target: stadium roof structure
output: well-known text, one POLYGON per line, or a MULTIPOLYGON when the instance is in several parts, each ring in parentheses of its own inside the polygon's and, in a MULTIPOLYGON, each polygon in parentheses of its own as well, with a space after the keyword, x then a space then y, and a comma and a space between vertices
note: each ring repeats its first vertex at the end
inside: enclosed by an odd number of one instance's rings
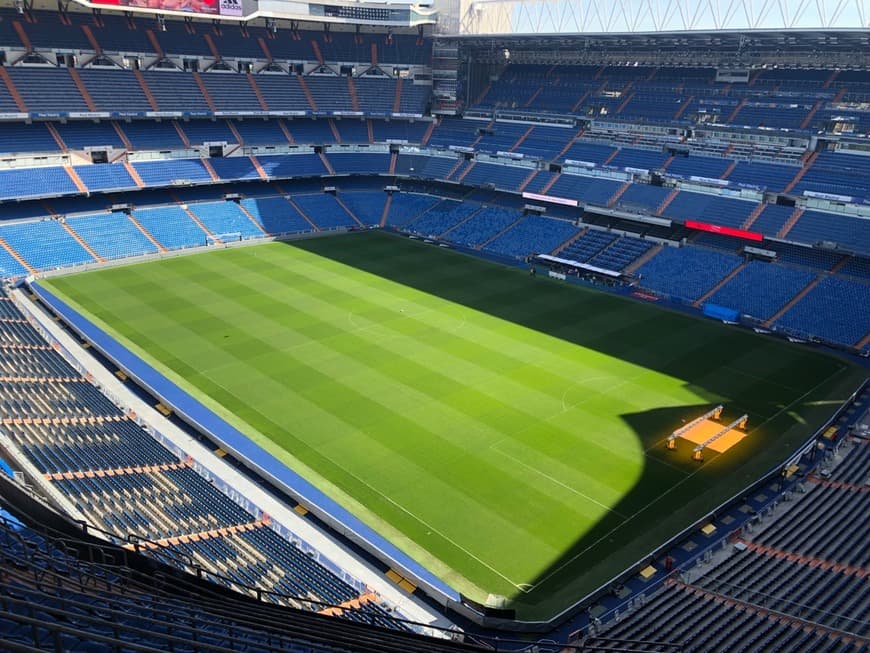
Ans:
POLYGON ((663 32, 836 29, 866 30, 870 25, 870 2, 862 0, 469 0, 462 5, 461 32, 468 34, 538 34, 547 33, 570 34, 659 33, 663 32))
POLYGON ((866 69, 870 64, 870 29, 775 29, 754 29, 568 34, 570 33, 463 34, 453 37, 476 62, 496 64, 509 63, 565 64, 604 63, 615 65, 646 65, 748 67, 757 66, 858 69, 866 69))

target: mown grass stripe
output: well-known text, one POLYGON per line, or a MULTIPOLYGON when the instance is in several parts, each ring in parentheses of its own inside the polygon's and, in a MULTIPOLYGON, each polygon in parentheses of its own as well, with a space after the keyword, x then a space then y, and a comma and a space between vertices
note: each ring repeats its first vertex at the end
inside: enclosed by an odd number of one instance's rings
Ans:
POLYGON ((201 391, 210 405, 467 594, 482 600, 490 592, 510 595, 524 617, 540 618, 592 587, 766 469, 830 410, 817 400, 843 397, 858 374, 852 369, 830 387, 803 394, 842 365, 831 358, 660 309, 527 276, 522 272, 377 233, 229 250, 55 279, 50 283, 190 388, 201 391), (702 467, 660 448, 662 437, 681 423, 721 401, 728 412, 749 412, 757 423, 776 416, 726 456, 711 458, 702 467), (527 583, 537 588, 525 595, 514 586, 527 583))

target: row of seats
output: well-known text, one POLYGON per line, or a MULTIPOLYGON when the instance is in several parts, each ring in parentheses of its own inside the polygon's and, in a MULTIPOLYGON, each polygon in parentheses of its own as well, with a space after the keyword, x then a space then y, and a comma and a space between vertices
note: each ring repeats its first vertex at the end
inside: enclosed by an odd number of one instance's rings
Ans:
MULTIPOLYGON (((797 130, 808 129, 824 124, 825 112, 835 99, 849 98, 858 102, 867 96, 870 84, 866 74, 845 75, 833 70, 821 71, 815 79, 801 78, 800 83, 772 76, 769 71, 754 70, 748 84, 716 82, 716 69, 701 69, 636 66, 540 65, 510 64, 476 101, 474 107, 486 110, 494 109, 579 115, 592 118, 617 117, 640 122, 687 122, 700 121, 754 127, 797 130)), ((806 72, 782 70, 784 74, 806 72)))
POLYGON ((120 469, 126 466, 140 467, 154 465, 177 463, 177 459, 126 418, 90 422, 85 420, 49 425, 41 423, 9 420, 2 428, 20 444, 27 455, 38 461, 47 474, 62 474, 84 469, 120 469))
MULTIPOLYGON (((28 274, 21 261, 36 270, 47 270, 118 258, 154 254, 159 251, 202 246, 221 241, 260 238, 267 234, 278 235, 375 225, 380 223, 386 196, 383 192, 346 193, 347 204, 333 196, 320 193, 274 196, 246 197, 237 203, 230 201, 201 201, 188 204, 134 208, 130 214, 119 212, 86 213, 59 220, 45 220, 0 224, 0 238, 19 255, 17 259, 5 249, 0 250, 0 268, 4 276, 19 277, 28 274)), ((173 202, 172 196, 164 201, 173 202)))
MULTIPOLYGON (((400 193, 391 197, 387 208, 387 195, 380 191, 343 191, 336 195, 305 191, 282 197, 273 190, 235 202, 210 199, 177 205, 134 208, 131 214, 105 213, 78 215, 66 219, 0 224, 0 237, 10 249, 0 248, 0 265, 7 276, 24 276, 29 268, 41 270, 181 248, 202 246, 218 241, 258 238, 265 236, 375 226, 383 223, 425 237, 438 237, 454 243, 518 260, 536 253, 553 253, 580 231, 565 220, 521 215, 520 210, 490 206, 471 201, 438 200, 430 196, 400 193)), ((744 266, 735 240, 707 235, 685 248, 666 247, 635 270, 641 287, 680 301, 694 303, 715 289, 706 301, 730 308, 763 322, 777 316, 775 326, 801 337, 813 335, 848 346, 856 345, 870 330, 870 316, 863 310, 869 272, 856 260, 835 252, 771 243, 780 256, 774 265, 753 260, 744 266), (850 266, 832 277, 829 271, 848 262, 850 266), (797 302, 781 315, 777 314, 806 289, 797 302), (841 305, 855 305, 850 313, 837 310, 841 305)), ((621 272, 650 251, 651 242, 589 229, 559 254, 565 258, 621 272)), ((804 229, 803 220, 836 223, 845 219, 861 226, 865 221, 806 210, 791 230, 804 229)), ((675 196, 670 207, 687 195, 707 202, 742 202, 682 191, 675 196)), ((633 201, 643 198, 632 185, 621 195, 633 201)), ((587 182, 590 194, 596 188, 596 178, 576 177, 587 182)), ((783 207, 767 206, 759 219, 783 207)), ((175 198, 158 195, 155 201, 172 203, 175 198)), ((692 203, 683 201, 676 210, 685 211, 692 203)), ((323 165, 318 155, 307 155, 312 162, 323 165)), ((649 201, 659 201, 660 193, 648 196, 649 201)), ((562 174, 557 181, 574 176, 562 174)), ((605 191, 614 191, 614 181, 605 191)))
POLYGON ((709 299, 711 303, 731 308, 762 321, 770 318, 814 279, 817 273, 813 270, 766 263, 759 261, 751 261, 709 299))
MULTIPOLYGON (((765 143, 692 139, 685 142, 666 135, 653 135, 640 131, 632 131, 628 125, 629 131, 589 131, 574 135, 569 129, 555 130, 550 137, 561 148, 559 156, 542 156, 538 158, 577 161, 636 170, 658 170, 671 177, 680 178, 696 177, 727 181, 733 184, 782 192, 788 189, 798 194, 806 190, 860 196, 867 190, 860 177, 860 153, 822 153, 818 158, 818 172, 809 175, 803 183, 792 186, 797 174, 806 165, 811 172, 816 166, 802 160, 807 153, 801 148, 776 146, 765 143), (825 179, 825 166, 828 173, 839 171, 829 164, 828 156, 845 158, 841 163, 855 180, 851 188, 815 184, 814 177, 825 179)), ((472 146, 481 151, 490 151, 486 146, 491 133, 516 136, 516 125, 504 122, 451 119, 444 119, 433 135, 434 143, 460 138, 461 145, 472 146)), ((527 141, 522 133, 511 147, 501 148, 529 155, 522 149, 527 141)))
POLYGON ((9 83, 30 113, 107 112, 194 111, 257 112, 261 111, 328 112, 361 112, 374 115, 422 115, 429 100, 432 85, 420 84, 383 75, 357 78, 352 81, 347 77, 316 75, 305 76, 276 72, 249 75, 225 71, 198 73, 183 72, 173 68, 135 71, 118 68, 78 69, 51 66, 41 67, 11 67, 7 68, 9 83), (117 93, 107 93, 105 89, 117 89, 117 93), (356 87, 351 95, 351 84, 356 87))
MULTIPOLYGON (((136 554, 112 546, 99 546, 45 530, 41 532, 25 526, 0 506, 0 557, 4 571, 0 580, 0 646, 6 649, 85 651, 101 653, 134 647, 138 650, 227 650, 263 653, 278 650, 294 653, 324 653, 376 651, 395 653, 411 650, 432 653, 481 649, 447 640, 404 634, 408 629, 388 608, 374 602, 340 612, 341 620, 281 606, 253 602, 246 597, 213 591, 203 582, 165 568, 158 570, 159 584, 136 554), (76 558, 75 551, 88 552, 76 558)), ((244 533, 268 534, 268 528, 244 533)), ((252 545, 258 550, 263 542, 252 545)))
MULTIPOLYGON (((25 376, 8 378, 0 381, 0 414, 5 419, 22 419, 26 417, 50 420, 63 417, 97 421, 120 416, 120 411, 89 383, 83 380, 61 381, 53 381, 31 380, 25 376)), ((4 331, 11 325, 6 324, 4 331)))
POLYGON ((794 615, 815 623, 864 635, 870 633, 860 614, 866 611, 865 579, 846 571, 838 571, 752 550, 747 550, 733 556, 703 580, 703 587, 770 609, 794 615))
POLYGON ((859 343, 870 331, 870 304, 867 300, 868 294, 868 283, 836 276, 828 276, 823 278, 794 306, 776 322, 777 326, 805 337, 809 335, 818 336, 826 340, 849 345, 859 343))
MULTIPOLYGON (((194 119, 182 122, 71 122, 54 124, 54 129, 63 144, 72 148, 100 145, 124 147, 122 137, 136 149, 184 147, 185 143, 198 144, 210 142, 244 143, 250 145, 286 145, 291 142, 321 144, 382 142, 390 140, 418 143, 425 139, 428 122, 419 122, 345 119, 329 121, 317 120, 251 119, 234 121, 194 119)), ((659 146, 658 152, 626 146, 615 147, 599 142, 582 139, 573 143, 563 157, 602 165, 606 161, 631 167, 656 167, 666 161, 659 146), (642 156, 655 156, 655 166, 637 160, 642 156)), ((27 125, 0 124, 0 152, 54 152, 59 144, 43 122, 27 125)), ((798 168, 788 165, 740 161, 726 179, 781 191, 796 174, 798 168)), ((506 166, 500 167, 479 161, 470 172, 466 182, 472 185, 493 181, 501 188, 515 190, 531 171, 527 168, 506 166)), ((522 141, 515 151, 524 154, 524 145, 533 141, 537 132, 544 131, 542 138, 553 149, 562 149, 573 137, 572 130, 544 126, 524 127, 524 131, 517 137, 515 129, 503 146, 506 151, 517 140, 522 141)), ((91 190, 130 187, 135 185, 122 168, 96 168, 76 166, 79 175, 94 175, 84 180, 91 190)), ((714 176, 709 166, 727 167, 728 159, 694 156, 674 158, 668 167, 668 174, 714 176)), ((482 123, 445 118, 427 141, 433 146, 446 147, 456 140, 455 124, 462 123, 476 130, 482 123)), ((495 152, 497 148, 488 148, 486 135, 477 146, 478 150, 495 152)), ((861 156, 843 154, 838 156, 860 163, 861 156)), ((865 191, 853 188, 851 192, 858 195, 865 191)), ((244 173, 253 178, 254 172, 249 169, 244 173)), ((820 157, 817 166, 828 160, 820 157)), ((501 122, 494 129, 503 129, 501 122)))
MULTIPOLYGON (((788 228, 789 207, 765 206, 761 215, 753 218, 754 202, 718 195, 683 191, 667 203, 668 189, 634 183, 620 196, 620 183, 611 179, 538 171, 526 166, 494 164, 486 161, 460 162, 449 156, 399 155, 395 169, 401 174, 455 180, 474 186, 492 186, 506 190, 540 192, 545 189, 551 194, 586 202, 656 213, 661 206, 665 216, 680 219, 696 219, 736 228, 748 225, 767 236, 781 236, 811 244, 828 240, 859 251, 866 249, 869 224, 852 218, 809 211, 788 228)), ((70 172, 54 167, 0 171, 4 183, 0 199, 20 199, 44 196, 47 187, 56 195, 79 193, 73 174, 91 191, 125 190, 137 185, 124 165, 75 166, 70 172), (29 184, 33 173, 40 177, 41 184, 29 184)), ((169 162, 159 161, 134 163, 134 168, 145 185, 165 185, 180 181, 205 182, 212 180, 211 172, 194 159, 169 162)), ((332 151, 327 156, 338 174, 388 173, 392 162, 386 154, 332 151)), ((199 142, 222 138, 239 141, 225 121, 193 121, 179 125, 154 122, 149 138, 162 131, 179 146, 179 129, 194 133, 201 130, 199 142)), ((859 196, 867 193, 864 158, 855 154, 822 153, 805 178, 819 165, 834 166, 855 176, 849 191, 859 196)), ((293 159, 262 156, 264 173, 277 176, 323 174, 325 169, 315 154, 293 159)), ((211 166, 219 179, 257 179, 260 173, 253 162, 243 157, 231 157, 225 160, 216 159, 211 166)), ((577 141, 564 156, 583 156, 599 165, 616 155, 615 162, 630 149, 577 141), (599 153, 573 151, 580 146, 599 148, 599 153)), ((335 142, 333 130, 322 121, 289 122, 301 142, 316 142, 324 135, 335 142)), ((784 169, 779 186, 796 175, 796 167, 738 161, 730 175, 749 167, 746 178, 758 182, 754 175, 759 166, 784 169)), ((417 130, 413 137, 424 139, 423 123, 390 123, 376 120, 377 125, 394 125, 417 130)), ((360 140, 374 134, 376 128, 355 129, 364 123, 347 122, 344 131, 365 134, 360 140)), ((670 166, 684 162, 690 168, 707 157, 676 157, 670 166)), ((0 126, 0 144, 6 129, 9 142, 16 142, 18 130, 0 126)), ((58 147, 43 125, 35 124, 27 129, 44 129, 46 147, 58 147)), ((241 133, 241 125, 269 124, 262 121, 240 121, 232 128, 241 133)), ((429 140, 437 144, 439 131, 446 128, 444 121, 429 140)), ((137 122, 117 128, 133 132, 137 122)), ((825 167, 822 174, 831 178, 834 169, 825 167)), ((342 121, 334 121, 333 127, 340 130, 342 121)), ((105 127, 117 139, 116 129, 105 127)), ((288 138, 277 128, 285 143, 288 138)), ((644 150, 632 150, 638 153, 651 153, 644 150)))
MULTIPOLYGON (((766 321, 776 317, 773 326, 800 337, 818 336, 828 341, 848 346, 857 345, 870 331, 870 308, 865 300, 868 290, 867 279, 823 272, 833 266, 831 260, 843 262, 843 255, 828 254, 826 265, 816 268, 817 257, 808 256, 815 250, 779 247, 786 253, 778 263, 748 261, 706 301, 731 308, 760 321, 766 321), (788 306, 797 297, 798 302, 788 306), (783 308, 789 309, 779 316, 783 308), (803 253, 799 258, 794 252, 803 253)), ((695 302, 712 290, 744 262, 738 254, 719 249, 691 245, 677 249, 668 246, 637 270, 640 285, 678 301, 695 302)))
POLYGON ((421 143, 429 123, 424 121, 409 122, 394 120, 362 119, 358 118, 322 119, 299 118, 295 119, 248 118, 235 120, 217 119, 192 119, 184 121, 153 121, 139 120, 123 123, 112 121, 91 122, 71 121, 64 123, 34 122, 30 124, 0 123, 0 154, 49 153, 64 148, 76 149, 108 147, 125 148, 125 140, 132 150, 153 150, 182 149, 188 145, 199 146, 205 143, 221 143, 257 146, 287 146, 294 143, 319 145, 384 143, 389 140, 421 143))
MULTIPOLYGON (((141 429, 92 384, 75 373, 11 304, 7 311, 17 312, 17 321, 0 321, 0 360, 11 350, 18 364, 24 363, 16 376, 0 377, 0 409, 4 432, 42 474, 84 514, 89 523, 125 538, 130 533, 149 540, 183 537, 192 534, 217 531, 229 535, 236 529, 255 522, 255 518, 141 429), (66 373, 62 376, 40 377, 20 376, 45 366, 45 356, 57 358, 54 368, 66 373)), ((256 522, 263 534, 247 544, 263 560, 281 560, 282 574, 295 578, 292 595, 338 604, 358 596, 356 590, 294 544, 272 532, 263 522, 256 522)), ((251 576, 250 570, 227 559, 218 562, 203 555, 196 558, 211 574, 243 585, 282 592, 291 590, 289 585, 276 585, 265 577, 251 576)), ((192 537, 190 545, 195 550, 202 545, 198 540, 219 541, 215 535, 192 537)))
MULTIPOLYGON (((837 448, 819 453, 820 464, 786 498, 774 514, 740 534, 741 541, 732 541, 724 555, 692 571, 692 583, 670 579, 654 596, 636 604, 641 607, 601 629, 602 639, 585 642, 596 650, 612 650, 632 639, 632 651, 665 650, 678 645, 685 651, 795 651, 799 650, 864 651, 870 630, 865 572, 870 556, 866 543, 870 527, 862 517, 867 503, 859 489, 870 472, 870 447, 865 439, 847 437, 837 448), (852 486, 837 484, 858 481, 852 486)), ((867 411, 866 399, 859 395, 853 410, 845 411, 834 424, 842 433, 867 411)))
POLYGON ((588 229, 558 253, 559 257, 599 268, 618 272, 622 272, 632 263, 647 253, 652 248, 653 243, 633 237, 623 236, 602 231, 588 229))
POLYGON ((755 607, 720 598, 690 586, 674 583, 659 593, 638 613, 607 630, 605 635, 614 643, 596 642, 596 651, 621 650, 621 640, 632 640, 632 651, 655 651, 668 650, 671 642, 682 642, 681 650, 691 653, 698 652, 763 651, 829 651, 839 653, 856 653, 864 649, 853 638, 816 629, 807 629, 802 622, 780 618, 776 615, 755 607))
POLYGON ((0 32, 0 44, 21 48, 26 46, 11 27, 17 21, 31 46, 37 50, 53 51, 57 48, 93 52, 95 48, 84 30, 85 26, 104 52, 158 54, 155 44, 166 54, 214 57, 207 38, 224 58, 261 59, 266 55, 259 41, 264 41, 272 58, 288 61, 318 61, 318 51, 327 61, 368 64, 377 62, 388 64, 428 63, 431 56, 431 41, 407 34, 356 33, 334 29, 327 33, 321 30, 292 30, 282 29, 272 32, 264 25, 252 21, 243 26, 231 23, 212 26, 205 22, 188 24, 166 17, 164 30, 152 17, 143 15, 127 16, 104 14, 96 18, 84 13, 66 12, 66 23, 56 11, 29 11, 26 18, 7 8, 0 15, 9 28, 0 32))
MULTIPOLYGON (((402 223, 388 216, 387 223, 394 225, 400 224, 403 230, 420 236, 437 238, 511 259, 523 259, 535 253, 551 253, 578 230, 575 226, 565 221, 533 216, 523 216, 520 211, 486 206, 467 201, 444 200, 433 207, 428 207, 414 220, 402 223)), ((404 208, 397 208, 404 216, 404 208)))
POLYGON ((657 141, 643 134, 628 134, 631 140, 625 143, 621 133, 590 133, 577 137, 571 129, 500 122, 444 118, 432 134, 429 144, 441 147, 460 145, 488 153, 513 152, 545 160, 575 161, 636 171, 660 171, 667 176, 686 179, 695 177, 726 181, 736 185, 760 188, 776 192, 790 191, 799 194, 809 191, 863 198, 868 195, 867 170, 870 165, 870 157, 844 152, 822 152, 812 161, 803 163, 785 158, 779 161, 755 160, 752 152, 744 152, 734 148, 708 153, 702 143, 693 144, 688 152, 681 143, 681 154, 673 155, 667 149, 674 145, 666 136, 657 141), (544 131, 549 147, 534 146, 534 133, 544 131), (808 170, 795 185, 791 185, 803 166, 808 170))

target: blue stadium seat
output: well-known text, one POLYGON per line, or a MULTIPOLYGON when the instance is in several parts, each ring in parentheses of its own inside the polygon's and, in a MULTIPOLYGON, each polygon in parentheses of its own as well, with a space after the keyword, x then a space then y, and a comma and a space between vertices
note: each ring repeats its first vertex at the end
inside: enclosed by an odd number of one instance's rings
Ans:
POLYGON ((752 261, 709 299, 710 303, 725 306, 761 320, 766 320, 771 317, 810 282, 816 275, 813 271, 787 267, 758 261, 752 261))
POLYGON ((96 260, 63 227, 59 222, 52 220, 45 220, 37 222, 29 222, 0 225, 0 236, 13 248, 34 268, 41 270, 48 270, 85 263, 92 263, 96 260))
POLYGON ((75 172, 88 189, 90 191, 128 190, 137 188, 136 184, 125 167, 120 164, 94 164, 96 165, 74 166, 75 172))
POLYGON ((310 221, 323 230, 351 227, 358 227, 358 224, 337 201, 333 195, 319 193, 307 195, 294 195, 293 200, 301 209, 310 221))
POLYGON ((147 161, 134 162, 133 166, 139 176, 146 185, 163 186, 170 185, 177 181, 211 181, 211 177, 199 159, 178 159, 174 160, 147 161))
POLYGON ((840 152, 821 152, 795 187, 794 192, 799 193, 809 191, 853 197, 864 198, 870 197, 870 157, 859 154, 840 152))
POLYGON ((141 73, 157 104, 162 111, 208 111, 209 107, 199 88, 191 74, 171 69, 164 69, 160 70, 146 70, 141 73))
POLYGON ((739 229, 757 206, 757 202, 735 199, 714 195, 680 191, 665 209, 664 215, 681 220, 696 220, 739 229))
POLYGON ((666 247, 643 265, 636 271, 641 286, 678 300, 694 302, 741 263, 741 258, 733 254, 698 247, 688 246, 683 248, 666 247))
POLYGON ((426 237, 437 237, 468 218, 474 213, 480 209, 479 205, 468 202, 459 202, 451 200, 443 200, 442 202, 416 219, 404 225, 403 230, 426 237))
POLYGON ((521 215, 519 211, 510 210, 497 207, 485 207, 480 210, 470 219, 456 226, 444 236, 451 241, 469 248, 477 248, 489 241, 520 219, 521 215))
POLYGON ((600 206, 606 206, 610 199, 622 185, 622 182, 606 178, 568 174, 562 173, 551 187, 547 194, 554 196, 575 199, 600 206))
POLYGON ((155 253, 157 249, 151 241, 131 222, 125 213, 109 213, 67 218, 67 223, 100 257, 107 259, 112 259, 145 254, 155 253))
POLYGON ((132 215, 165 249, 177 249, 204 245, 208 244, 207 236, 202 230, 180 206, 162 206, 164 207, 135 208, 132 215))
POLYGON ((246 156, 235 156, 223 158, 210 158, 209 163, 221 179, 232 180, 255 179, 261 179, 259 174, 250 158, 246 156))
POLYGON ((533 168, 476 161, 462 179, 462 183, 466 185, 478 186, 491 184, 498 189, 516 191, 533 170, 533 168))
POLYGON ((860 218, 809 210, 804 212, 785 237, 789 240, 814 244, 824 241, 835 242, 847 249, 864 254, 870 254, 870 220, 860 218))
POLYGON ((206 226, 213 236, 221 240, 240 240, 261 237, 263 233, 234 202, 228 201, 218 202, 201 202, 190 204, 188 208, 206 226))
POLYGON ((258 160, 268 177, 318 177, 328 173, 320 157, 315 154, 294 154, 289 155, 259 156, 258 160))
POLYGON ((391 140, 400 142, 405 141, 409 143, 421 143, 424 135, 429 127, 430 122, 418 121, 413 122, 394 120, 389 121, 381 120, 372 120, 372 130, 375 142, 384 142, 391 140))
POLYGON ((385 152, 346 152, 330 149, 328 158, 336 173, 341 174, 385 174, 389 172, 390 154, 385 152))
POLYGON ((29 111, 46 113, 79 111, 84 113, 90 110, 78 89, 69 70, 62 67, 28 68, 30 67, 7 67, 7 73, 22 97, 29 111))
POLYGON ((429 146, 436 147, 446 148, 452 145, 467 147, 470 146, 477 136, 477 131, 481 128, 486 126, 485 122, 469 120, 465 120, 449 117, 444 117, 433 132, 429 140, 429 146))
POLYGON ((262 73, 256 76, 256 82, 270 110, 275 111, 311 111, 310 107, 303 89, 296 76, 279 73, 262 73))
POLYGON ((79 193, 78 189, 63 167, 53 166, 38 168, 20 168, 0 170, 0 199, 13 199, 18 200, 31 197, 44 197, 54 195, 79 193))
MULTIPOLYGON (((45 124, 36 122, 29 125, 11 122, 0 122, 0 153, 11 154, 53 152, 58 150, 59 146, 45 124)), ((18 111, 14 107, 9 111, 18 111)))
POLYGON ((238 140, 229 128, 226 120, 190 120, 178 123, 182 130, 187 137, 190 144, 195 146, 207 143, 222 143, 235 144, 238 140))
POLYGON ((354 214, 357 218, 367 225, 378 225, 382 217, 387 198, 387 194, 382 191, 356 191, 352 192, 340 192, 339 197, 343 202, 354 214))
POLYGON ((726 158, 716 158, 693 154, 685 157, 681 156, 676 156, 668 166, 666 170, 666 175, 670 176, 679 175, 683 177, 701 177, 715 179, 720 179, 730 166, 732 161, 726 158))
POLYGON ((110 146, 117 148, 123 148, 124 144, 115 129, 112 122, 104 121, 95 123, 90 121, 71 122, 54 124, 54 127, 67 147, 73 149, 83 149, 87 147, 110 146))
POLYGON ((282 197, 263 197, 259 198, 246 198, 240 203, 264 228, 267 232, 275 234, 300 233, 314 231, 314 227, 300 214, 292 204, 282 197))
POLYGON ((736 166, 728 176, 727 181, 735 183, 761 187, 773 191, 781 192, 795 176, 800 168, 796 166, 764 162, 746 161, 738 161, 736 166))
POLYGON ((236 129, 244 140, 246 145, 252 146, 257 145, 277 145, 281 144, 285 145, 289 142, 286 136, 282 130, 277 119, 247 119, 245 120, 238 120, 233 123, 236 129))
POLYGON ((439 199, 429 195, 422 195, 410 193, 394 193, 392 196, 390 207, 387 217, 387 225, 399 227, 403 226, 415 219, 423 213, 439 203, 439 199))
MULTIPOLYGON (((144 112, 153 110, 144 91, 132 71, 120 70, 107 70, 88 67, 79 70, 79 75, 96 107, 101 111, 113 111, 144 112)), ((124 32, 131 33, 126 28, 124 32)), ((92 25, 95 31, 99 30, 92 25)))
POLYGON ((578 231, 577 227, 566 221, 534 216, 527 216, 510 228, 484 247, 485 251, 512 258, 524 258, 532 254, 549 254, 578 231))
POLYGON ((870 332, 870 303, 867 299, 870 288, 865 282, 834 276, 830 276, 823 279, 805 296, 779 319, 774 325, 805 335, 813 334, 832 342, 847 346, 853 346, 870 332))

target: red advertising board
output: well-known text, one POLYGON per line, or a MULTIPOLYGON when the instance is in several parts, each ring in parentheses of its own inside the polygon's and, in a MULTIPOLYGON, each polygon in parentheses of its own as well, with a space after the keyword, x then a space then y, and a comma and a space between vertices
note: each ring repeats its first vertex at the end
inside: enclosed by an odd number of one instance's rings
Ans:
POLYGON ((758 242, 763 240, 763 235, 759 233, 717 225, 691 220, 687 220, 684 225, 689 228, 708 232, 731 236, 748 240, 758 242))

